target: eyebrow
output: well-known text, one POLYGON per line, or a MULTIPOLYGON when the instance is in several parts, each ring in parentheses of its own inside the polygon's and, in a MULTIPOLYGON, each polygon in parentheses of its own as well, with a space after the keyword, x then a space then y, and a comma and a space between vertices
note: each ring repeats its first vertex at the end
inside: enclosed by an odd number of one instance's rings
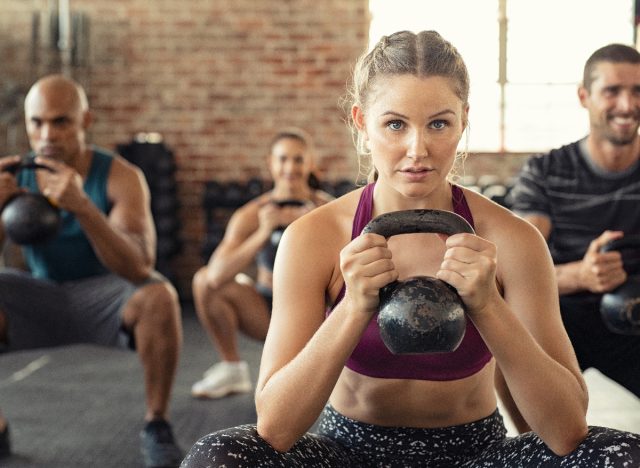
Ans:
MULTIPOLYGON (((453 110, 449 109, 445 109, 429 116, 427 117, 430 119, 441 116, 445 114, 451 114, 456 115, 456 114, 453 110)), ((382 117, 390 115, 399 117, 408 120, 410 120, 408 116, 406 116, 403 114, 393 111, 387 111, 383 113, 382 112, 381 117, 382 117)))

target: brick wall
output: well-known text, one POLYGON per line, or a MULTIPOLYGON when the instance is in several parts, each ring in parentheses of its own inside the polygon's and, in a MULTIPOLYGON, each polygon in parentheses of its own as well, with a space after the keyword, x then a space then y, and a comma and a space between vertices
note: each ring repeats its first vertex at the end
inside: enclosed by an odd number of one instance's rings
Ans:
MULTIPOLYGON (((110 148, 130 141, 137 132, 160 132, 177 157, 183 252, 173 260, 182 297, 189 299, 191 277, 201 263, 200 254, 205 228, 201 206, 204 181, 242 179, 255 176, 268 177, 265 166, 266 144, 276 129, 293 124, 307 129, 316 140, 321 177, 330 181, 356 178, 357 169, 352 142, 338 105, 356 58, 368 42, 368 0, 69 0, 72 11, 83 14, 88 23, 75 67, 63 68, 58 53, 47 47, 44 27, 34 37, 32 23, 35 13, 43 26, 48 5, 58 3, 54 0, 0 0, 0 155, 28 150, 22 114, 22 97, 32 83, 43 74, 68 70, 86 88, 96 119, 89 136, 92 142, 110 148)), ((467 174, 496 173, 507 179, 521 164, 522 158, 497 158, 492 155, 478 155, 469 157, 464 169, 467 174)))
MULTIPOLYGON (((265 169, 266 143, 277 128, 293 124, 307 129, 316 139, 321 175, 328 180, 357 177, 353 146, 338 105, 355 58, 367 44, 369 16, 367 0, 190 0, 70 0, 71 10, 84 13, 89 20, 88 42, 84 40, 88 62, 70 69, 74 77, 86 87, 96 119, 89 136, 92 142, 111 148, 130 141, 137 132, 159 131, 176 154, 184 250, 175 260, 181 294, 189 298, 191 276, 200 263, 199 250, 204 232, 201 205, 203 182, 210 179, 226 180, 268 175, 265 169)), ((22 106, 21 96, 41 74, 62 70, 59 58, 41 43, 33 48, 31 20, 35 11, 45 13, 48 0, 1 0, 0 5, 0 92, 5 97, 0 116, 0 154, 26 151, 22 117, 11 114, 8 109, 22 106)))

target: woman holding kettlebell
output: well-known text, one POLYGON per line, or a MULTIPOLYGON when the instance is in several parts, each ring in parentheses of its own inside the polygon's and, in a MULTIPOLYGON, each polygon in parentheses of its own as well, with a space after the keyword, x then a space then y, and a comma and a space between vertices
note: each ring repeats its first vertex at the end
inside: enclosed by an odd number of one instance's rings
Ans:
POLYGON ((291 224, 283 236, 275 266, 273 315, 264 348, 256 393, 257 423, 209 434, 195 444, 183 462, 183 467, 226 466, 366 467, 444 467, 637 466, 640 462, 640 436, 586 424, 587 390, 560 318, 553 266, 544 240, 534 227, 485 197, 455 184, 450 176, 458 160, 458 145, 468 124, 469 77, 459 52, 435 31, 415 33, 404 31, 383 38, 356 63, 349 109, 360 151, 371 158, 370 183, 316 210, 291 224), (390 283, 419 275, 433 276, 455 288, 465 307, 468 324, 462 341, 455 351, 423 354, 393 354, 383 343, 377 319, 381 288, 390 283), (454 213, 465 219, 475 232, 408 233, 391 237, 361 230, 373 219, 384 214, 409 210, 432 210, 454 213), (509 438, 497 405, 494 376, 498 366, 533 432, 509 438), (317 420, 317 433, 308 432, 317 420))
POLYGON ((192 287, 195 308, 199 319, 209 336, 221 360, 206 371, 202 379, 192 386, 192 395, 203 398, 220 398, 232 393, 245 393, 253 390, 247 362, 241 360, 237 343, 237 332, 241 331, 256 340, 264 340, 270 320, 272 295, 272 270, 279 237, 286 226, 314 208, 332 199, 330 195, 309 185, 314 167, 312 142, 307 133, 295 127, 279 131, 271 140, 268 164, 273 183, 273 189, 252 200, 234 212, 227 225, 223 239, 212 255, 208 263, 195 274, 192 287), (243 272, 255 264, 256 270, 255 281, 243 272))

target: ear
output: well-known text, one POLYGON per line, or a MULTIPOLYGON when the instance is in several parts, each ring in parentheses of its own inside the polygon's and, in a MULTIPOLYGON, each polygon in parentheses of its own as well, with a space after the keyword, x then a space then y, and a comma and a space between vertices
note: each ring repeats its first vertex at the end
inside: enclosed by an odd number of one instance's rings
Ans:
POLYGON ((363 131, 365 130, 364 115, 362 110, 359 106, 355 105, 353 107, 352 105, 351 113, 352 119, 355 125, 358 130, 363 131))
POLYGON ((468 122, 469 108, 470 108, 468 102, 465 106, 464 110, 463 108, 462 119, 462 131, 466 130, 467 126, 468 126, 468 122))
POLYGON ((82 126, 84 130, 86 130, 90 127, 93 122, 93 115, 89 110, 85 110, 83 114, 82 119, 82 126))
POLYGON ((582 107, 585 108, 587 107, 587 102, 590 96, 589 90, 588 90, 582 85, 580 85, 577 91, 578 97, 582 107))

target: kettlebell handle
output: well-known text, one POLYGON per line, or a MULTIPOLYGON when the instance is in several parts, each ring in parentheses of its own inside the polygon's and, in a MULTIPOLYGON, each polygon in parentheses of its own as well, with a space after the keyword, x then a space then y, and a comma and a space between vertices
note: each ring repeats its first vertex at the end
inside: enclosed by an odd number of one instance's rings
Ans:
POLYGON ((23 170, 36 170, 41 169, 48 170, 50 173, 55 171, 49 167, 35 162, 33 157, 25 156, 20 162, 16 163, 5 168, 4 172, 9 172, 14 175, 23 170))
POLYGON ((450 235, 461 233, 465 233, 476 234, 471 225, 461 216, 450 211, 429 209, 415 209, 413 210, 404 210, 385 213, 371 220, 362 230, 362 234, 373 233, 381 235, 388 238, 394 235, 416 233, 438 233, 450 235))

